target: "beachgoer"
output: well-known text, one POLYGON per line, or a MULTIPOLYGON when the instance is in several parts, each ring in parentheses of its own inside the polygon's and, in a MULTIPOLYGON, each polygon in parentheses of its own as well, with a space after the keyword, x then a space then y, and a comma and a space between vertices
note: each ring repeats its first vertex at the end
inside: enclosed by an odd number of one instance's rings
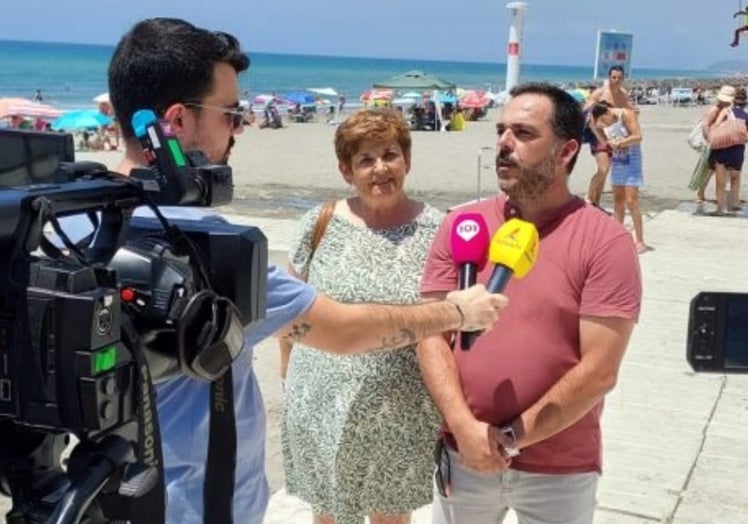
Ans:
MULTIPOLYGON (((436 464, 433 524, 497 524, 512 507, 521 523, 592 524, 596 489, 602 463, 600 419, 605 395, 615 386, 617 374, 640 309, 641 281, 636 251, 628 231, 571 193, 567 184, 580 148, 584 120, 578 103, 566 91, 547 84, 526 84, 514 87, 499 120, 496 166, 501 194, 463 207, 448 215, 431 246, 420 288, 425 298, 438 298, 458 285, 458 272, 450 251, 450 236, 455 220, 464 212, 480 213, 492 231, 515 216, 535 224, 541 236, 536 266, 523 279, 510 281, 505 291, 511 301, 492 330, 478 337, 470 352, 450 347, 445 337, 429 337, 418 346, 417 352, 427 387, 447 423, 434 456, 436 464)), ((488 264, 477 277, 485 283, 494 269, 488 264)))
MULTIPOLYGON (((371 524, 409 522, 411 512, 430 502, 432 489, 432 449, 441 419, 423 384, 413 346, 394 352, 354 356, 327 355, 299 344, 293 348, 288 365, 282 426, 283 453, 287 491, 312 504, 315 523, 360 524, 368 514, 371 524)), ((335 136, 335 149, 343 179, 355 189, 356 196, 336 201, 322 241, 313 249, 312 243, 323 206, 317 206, 302 217, 290 250, 290 271, 330 297, 347 302, 413 303, 419 300, 418 284, 430 243, 443 218, 443 212, 407 196, 403 186, 411 165, 411 137, 406 121, 393 109, 364 109, 357 110, 338 127, 335 136)), ((284 353, 291 350, 289 345, 281 346, 284 353)))
MULTIPOLYGON (((720 216, 728 212, 740 211, 740 176, 745 154, 745 142, 724 148, 712 149, 709 157, 710 165, 714 165, 715 179, 716 209, 712 214, 720 216), (726 203, 726 187, 728 176, 730 181, 730 204, 726 203)), ((743 120, 748 126, 748 114, 745 109, 746 105, 746 89, 739 87, 734 90, 732 107, 726 106, 722 108, 709 128, 719 124, 728 119, 733 118, 743 120)))
MULTIPOLYGON (((720 87, 715 99, 715 103, 706 111, 701 120, 702 124, 702 131, 707 140, 709 131, 712 126, 713 126, 724 109, 729 108, 734 100, 735 88, 729 85, 724 85, 720 87)), ((697 204, 703 204, 706 200, 705 191, 710 179, 714 173, 714 163, 711 159, 711 150, 701 152, 703 155, 707 155, 707 163, 704 169, 708 169, 697 190, 696 200, 697 204)))
POLYGON ((586 123, 583 141, 589 144, 590 150, 596 162, 596 171, 590 180, 586 197, 587 201, 593 205, 599 207, 607 176, 610 170, 612 152, 604 137, 591 123, 589 113, 593 105, 601 101, 605 101, 613 107, 636 110, 631 102, 628 92, 622 87, 624 78, 623 66, 615 65, 609 68, 607 84, 593 91, 585 102, 584 107, 586 118, 586 123))
POLYGON ((36 89, 33 99, 36 102, 41 102, 43 101, 43 97, 41 89, 36 89))
POLYGON ((342 113, 343 110, 346 102, 346 97, 345 93, 341 93, 338 98, 338 113, 342 113))
MULTIPOLYGON (((377 348, 385 350, 408 345, 425 336, 469 324, 491 325, 506 302, 501 296, 488 294, 478 286, 451 296, 446 301, 406 306, 359 304, 340 304, 273 267, 268 269, 266 318, 247 332, 243 354, 233 362, 232 373, 237 443, 232 504, 234 518, 245 524, 261 524, 270 497, 264 468, 265 412, 252 365, 253 346, 271 335, 336 352, 355 352, 377 348)), ((126 156, 116 171, 125 174, 147 162, 130 122, 135 111, 152 107, 173 129, 185 150, 201 150, 212 163, 227 163, 235 141, 234 135, 242 132, 244 112, 240 108, 238 74, 248 68, 250 62, 233 35, 198 28, 182 20, 161 18, 139 21, 117 44, 108 69, 109 93, 121 127, 126 156)), ((204 514, 203 497, 208 450, 210 384, 180 376, 157 385, 158 417, 161 428, 168 499, 166 522, 170 524, 216 522, 204 514)), ((221 220, 218 216, 187 208, 171 208, 170 213, 189 220, 221 220)))
POLYGON ((734 13, 733 18, 737 18, 739 16, 744 16, 744 22, 742 26, 735 29, 734 34, 734 38, 730 45, 732 47, 737 47, 739 44, 740 34, 743 32, 748 31, 748 8, 746 8, 734 13))
POLYGON ((624 108, 613 108, 606 102, 601 102, 592 107, 591 116, 595 126, 604 133, 607 143, 611 148, 613 152, 611 160, 611 183, 613 191, 614 207, 614 216, 619 222, 623 222, 626 209, 628 210, 633 222, 637 253, 645 253, 649 247, 644 243, 643 231, 643 219, 638 199, 639 189, 643 183, 642 157, 640 144, 642 139, 642 133, 636 116, 632 110, 624 108))

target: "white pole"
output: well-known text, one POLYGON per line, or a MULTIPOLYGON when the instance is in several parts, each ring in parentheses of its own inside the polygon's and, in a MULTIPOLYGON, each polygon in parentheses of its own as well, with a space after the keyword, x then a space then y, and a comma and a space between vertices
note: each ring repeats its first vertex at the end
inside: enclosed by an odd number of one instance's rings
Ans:
POLYGON ((508 2, 505 7, 510 11, 510 20, 508 40, 507 57, 506 91, 509 92, 513 87, 519 83, 519 76, 524 16, 524 11, 528 8, 528 4, 524 2, 508 2))

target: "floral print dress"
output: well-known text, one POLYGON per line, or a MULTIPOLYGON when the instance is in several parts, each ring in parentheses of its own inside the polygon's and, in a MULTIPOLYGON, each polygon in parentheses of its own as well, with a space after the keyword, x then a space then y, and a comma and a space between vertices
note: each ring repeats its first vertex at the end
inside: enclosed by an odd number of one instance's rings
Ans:
MULTIPOLYGON (((287 491, 310 503, 316 513, 337 515, 337 524, 360 523, 368 513, 401 514, 414 510, 432 500, 433 448, 441 419, 424 386, 413 346, 397 350, 350 356, 333 355, 296 344, 291 354, 287 375, 282 430, 282 441, 287 491)), ((290 250, 291 263, 299 274, 307 274, 309 283, 328 296, 342 302, 412 303, 419 300, 419 281, 431 242, 443 218, 442 211, 427 205, 412 222, 390 229, 367 229, 334 214, 310 263, 309 257, 311 237, 321 205, 302 217, 290 250)))

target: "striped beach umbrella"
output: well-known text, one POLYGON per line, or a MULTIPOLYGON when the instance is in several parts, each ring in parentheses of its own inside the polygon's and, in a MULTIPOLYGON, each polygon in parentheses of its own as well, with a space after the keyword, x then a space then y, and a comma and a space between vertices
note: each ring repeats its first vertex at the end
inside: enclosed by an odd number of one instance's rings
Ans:
POLYGON ((7 109, 7 116, 13 116, 49 119, 60 117, 61 111, 50 105, 32 102, 28 103, 24 102, 9 106, 7 109))
POLYGON ((30 100, 22 98, 0 98, 0 118, 12 116, 9 112, 9 107, 16 106, 22 104, 30 104, 34 103, 30 100))

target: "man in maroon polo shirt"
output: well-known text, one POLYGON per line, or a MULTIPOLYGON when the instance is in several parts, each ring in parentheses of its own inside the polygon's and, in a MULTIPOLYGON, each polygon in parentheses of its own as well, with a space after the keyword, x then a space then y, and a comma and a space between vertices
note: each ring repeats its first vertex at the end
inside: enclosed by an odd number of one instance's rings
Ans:
MULTIPOLYGON (((637 254, 630 234, 613 219, 570 193, 567 183, 580 147, 584 119, 577 103, 564 91, 547 84, 526 84, 516 87, 499 120, 496 166, 501 193, 493 198, 454 210, 445 220, 431 248, 420 288, 425 298, 441 296, 458 286, 458 269, 451 258, 449 237, 454 221, 462 212, 479 212, 493 231, 514 216, 535 224, 540 234, 539 256, 533 269, 521 280, 511 280, 504 292, 510 301, 493 330, 480 336, 469 351, 456 347, 453 352, 444 337, 431 337, 420 344, 418 355, 428 389, 445 418, 444 451, 438 454, 433 524, 484 524, 500 522, 510 507, 516 511, 520 523, 590 524, 593 520, 597 482, 601 469, 601 440, 600 419, 604 395, 614 387, 621 361, 640 310, 641 282, 637 254)), ((493 269, 489 264, 479 275, 478 281, 486 283, 493 269)))

